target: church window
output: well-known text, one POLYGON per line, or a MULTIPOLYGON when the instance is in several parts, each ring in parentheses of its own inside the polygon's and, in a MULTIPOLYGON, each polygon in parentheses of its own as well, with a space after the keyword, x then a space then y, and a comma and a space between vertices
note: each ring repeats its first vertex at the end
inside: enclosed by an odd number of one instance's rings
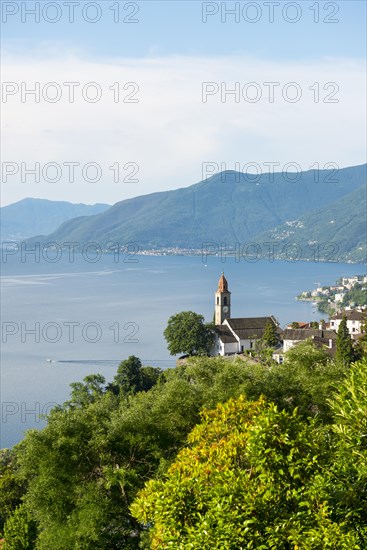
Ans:
POLYGON ((224 302, 223 300, 224 305, 227 305, 227 297, 224 297, 224 302))

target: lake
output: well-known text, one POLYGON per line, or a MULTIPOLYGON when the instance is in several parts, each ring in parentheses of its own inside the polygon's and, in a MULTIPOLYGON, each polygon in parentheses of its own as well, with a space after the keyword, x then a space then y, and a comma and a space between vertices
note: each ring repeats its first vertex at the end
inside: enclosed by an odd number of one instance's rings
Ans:
POLYGON ((1 278, 2 308, 1 397, 2 402, 1 447, 10 447, 22 438, 25 429, 45 425, 38 418, 39 413, 47 413, 49 408, 68 399, 70 383, 92 373, 102 373, 109 382, 114 376, 118 363, 132 354, 137 355, 144 363, 166 368, 175 364, 175 359, 169 356, 163 334, 169 316, 184 310, 191 310, 204 315, 207 321, 213 320, 214 295, 220 275, 224 270, 232 295, 232 317, 275 315, 282 326, 291 321, 317 320, 324 317, 309 303, 295 301, 295 296, 304 290, 314 289, 316 285, 332 285, 339 276, 349 276, 365 272, 365 266, 335 263, 270 261, 238 262, 233 258, 208 257, 204 262, 200 256, 127 256, 122 258, 106 255, 93 263, 76 254, 73 262, 64 257, 54 263, 44 261, 36 262, 32 255, 22 259, 15 254, 3 261, 1 278))

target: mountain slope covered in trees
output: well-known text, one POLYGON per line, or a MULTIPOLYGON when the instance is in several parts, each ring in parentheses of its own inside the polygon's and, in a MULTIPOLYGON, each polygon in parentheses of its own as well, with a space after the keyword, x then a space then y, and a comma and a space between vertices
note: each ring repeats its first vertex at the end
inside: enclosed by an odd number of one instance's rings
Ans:
MULTIPOLYGON (((84 243, 92 240, 106 248, 117 243, 121 245, 134 242, 142 249, 169 247, 194 248, 200 249, 205 242, 224 243, 229 249, 239 243, 244 244, 258 240, 260 235, 285 223, 316 213, 319 223, 314 238, 323 244, 328 236, 328 209, 335 203, 345 197, 348 202, 348 212, 363 208, 361 198, 366 185, 366 165, 337 170, 306 171, 299 174, 264 174, 259 177, 229 171, 219 174, 192 186, 180 189, 141 196, 119 202, 104 212, 95 216, 79 218, 66 222, 54 232, 43 239, 60 243, 68 241, 84 243), (298 181, 289 181, 292 177, 298 181)), ((345 238, 341 248, 356 261, 362 261, 363 253, 358 250, 358 237, 360 240, 360 226, 354 224, 344 225, 345 238), (351 252, 357 245, 357 252, 351 252)), ((336 225, 340 228, 342 222, 338 219, 336 225)), ((362 222, 365 216, 361 215, 362 222)))
MULTIPOLYGON (((340 260, 365 263, 367 259, 367 186, 363 185, 325 208, 311 212, 299 218, 285 223, 258 236, 261 242, 273 242, 278 244, 276 250, 281 251, 290 242, 299 244, 300 248, 304 248, 307 243, 309 252, 313 249, 316 259, 340 260), (320 243, 319 247, 312 246, 315 243, 320 243)), ((280 252, 279 257, 283 257, 280 252)))

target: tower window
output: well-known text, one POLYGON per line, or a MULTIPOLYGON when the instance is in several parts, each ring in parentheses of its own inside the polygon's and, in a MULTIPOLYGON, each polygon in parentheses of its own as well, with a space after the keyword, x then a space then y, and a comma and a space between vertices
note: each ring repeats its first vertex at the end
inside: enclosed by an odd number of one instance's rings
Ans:
POLYGON ((217 297, 217 305, 219 305, 219 297, 217 297))
POLYGON ((223 304, 226 305, 227 305, 227 297, 224 297, 224 299, 223 304))

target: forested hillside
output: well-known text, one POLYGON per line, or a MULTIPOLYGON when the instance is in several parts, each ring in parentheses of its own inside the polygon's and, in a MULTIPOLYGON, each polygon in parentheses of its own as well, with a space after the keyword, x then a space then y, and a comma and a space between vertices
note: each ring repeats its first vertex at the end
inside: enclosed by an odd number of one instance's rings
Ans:
POLYGON ((318 242, 322 247, 333 239, 342 253, 333 260, 348 259, 363 262, 365 250, 359 248, 365 235, 361 234, 361 226, 366 223, 366 165, 337 170, 313 170, 292 174, 281 173, 256 175, 229 171, 218 174, 189 187, 141 196, 119 202, 107 210, 95 216, 83 217, 67 221, 55 231, 45 237, 37 236, 35 240, 50 242, 96 242, 106 248, 133 242, 141 249, 176 247, 201 249, 205 242, 224 243, 227 248, 234 248, 238 242, 243 245, 256 241, 260 244, 269 240, 269 233, 263 241, 263 233, 270 230, 275 232, 270 241, 280 242, 285 232, 279 233, 278 228, 288 224, 305 217, 306 232, 289 233, 290 238, 286 242, 302 242, 303 258, 313 258, 313 250, 308 244, 318 242), (348 213, 346 222, 342 215, 348 213), (352 211, 355 217, 349 220, 352 211), (334 225, 330 226, 330 218, 334 225))
POLYGON ((350 366, 344 361, 332 360, 326 351, 306 342, 289 351, 284 364, 275 366, 268 361, 260 362, 201 357, 189 359, 184 365, 163 372, 154 367, 143 367, 135 356, 120 363, 114 381, 108 384, 101 375, 92 375, 72 385, 70 401, 52 411, 44 430, 31 430, 15 449, 2 451, 0 465, 0 511, 6 549, 70 550, 75 549, 192 549, 202 550, 256 548, 284 550, 365 549, 367 544, 367 449, 366 445, 367 357, 350 366))

